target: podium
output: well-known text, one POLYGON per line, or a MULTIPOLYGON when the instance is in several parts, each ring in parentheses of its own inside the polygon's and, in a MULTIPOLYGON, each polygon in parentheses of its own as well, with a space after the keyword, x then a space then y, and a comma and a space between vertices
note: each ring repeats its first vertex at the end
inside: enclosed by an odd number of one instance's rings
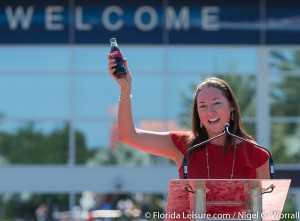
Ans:
POLYGON ((176 220, 187 221, 228 220, 250 220, 257 221, 278 220, 281 218, 281 214, 289 188, 291 180, 285 179, 198 179, 170 180, 169 186, 167 204, 165 216, 165 221, 172 221, 176 220))

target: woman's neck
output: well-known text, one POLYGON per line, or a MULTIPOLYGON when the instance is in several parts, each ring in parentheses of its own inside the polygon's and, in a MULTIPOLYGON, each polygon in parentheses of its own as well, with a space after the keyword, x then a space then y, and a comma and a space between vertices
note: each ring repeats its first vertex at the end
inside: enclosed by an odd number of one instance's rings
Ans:
POLYGON ((212 141, 211 143, 212 143, 218 146, 224 146, 225 144, 225 138, 227 137, 223 136, 218 138, 217 138, 212 141))

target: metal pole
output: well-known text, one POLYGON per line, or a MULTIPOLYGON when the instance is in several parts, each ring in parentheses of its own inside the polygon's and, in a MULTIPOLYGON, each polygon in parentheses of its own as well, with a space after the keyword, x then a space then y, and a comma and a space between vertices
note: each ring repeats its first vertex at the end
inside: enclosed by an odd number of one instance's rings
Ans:
POLYGON ((206 206, 206 192, 205 187, 202 183, 201 185, 202 187, 198 189, 195 190, 194 197, 194 212, 196 216, 193 220, 196 221, 203 221, 205 220, 206 206))
POLYGON ((256 187, 251 190, 251 213, 252 221, 262 221, 262 193, 261 188, 257 187, 256 187))

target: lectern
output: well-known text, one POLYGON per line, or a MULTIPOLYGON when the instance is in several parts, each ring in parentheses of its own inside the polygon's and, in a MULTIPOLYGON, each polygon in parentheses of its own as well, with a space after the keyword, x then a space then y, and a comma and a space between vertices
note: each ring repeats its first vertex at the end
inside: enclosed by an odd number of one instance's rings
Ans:
POLYGON ((167 221, 181 220, 182 221, 195 221, 218 220, 251 220, 256 221, 279 220, 280 218, 291 180, 285 179, 204 179, 179 179, 177 180, 171 180, 169 184, 168 198, 165 217, 167 221))

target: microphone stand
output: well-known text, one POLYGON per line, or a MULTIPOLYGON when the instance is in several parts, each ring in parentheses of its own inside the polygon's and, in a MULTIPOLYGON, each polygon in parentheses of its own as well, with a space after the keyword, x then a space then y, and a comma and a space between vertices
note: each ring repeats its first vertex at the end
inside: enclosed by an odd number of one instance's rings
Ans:
POLYGON ((241 140, 242 140, 248 143, 261 148, 267 151, 269 155, 270 159, 269 157, 269 163, 270 177, 271 179, 275 179, 275 175, 274 166, 272 155, 269 150, 264 147, 252 142, 247 140, 243 138, 233 134, 230 132, 229 131, 229 124, 227 124, 229 123, 225 124, 225 128, 224 133, 230 134, 229 135, 241 140))
POLYGON ((225 129, 222 134, 216 136, 202 142, 191 147, 185 152, 183 162, 183 171, 184 179, 188 179, 188 172, 187 159, 187 155, 193 150, 214 140, 226 134, 226 133, 225 129))

